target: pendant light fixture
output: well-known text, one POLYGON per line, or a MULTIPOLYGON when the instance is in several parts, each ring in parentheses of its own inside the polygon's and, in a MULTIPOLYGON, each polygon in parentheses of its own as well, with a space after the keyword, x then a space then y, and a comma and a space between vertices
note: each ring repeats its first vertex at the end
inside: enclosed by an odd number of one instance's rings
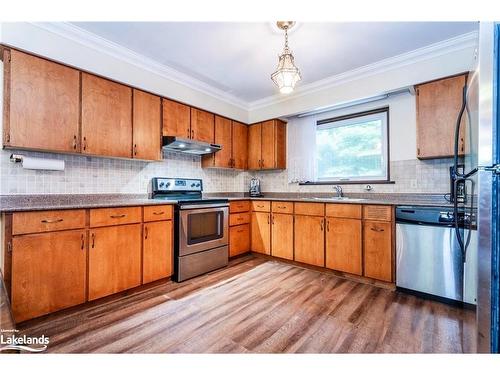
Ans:
POLYGON ((278 28, 285 31, 285 43, 283 51, 279 57, 277 69, 271 76, 272 81, 277 85, 281 93, 288 94, 292 92, 297 82, 301 80, 301 75, 299 70, 294 63, 294 57, 288 45, 288 30, 292 28, 296 23, 293 21, 278 21, 277 24, 278 28))

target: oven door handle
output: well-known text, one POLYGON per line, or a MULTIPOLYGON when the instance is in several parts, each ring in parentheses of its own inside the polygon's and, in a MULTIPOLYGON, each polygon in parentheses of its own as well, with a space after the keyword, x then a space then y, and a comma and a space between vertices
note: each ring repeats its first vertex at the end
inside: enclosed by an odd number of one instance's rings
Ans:
POLYGON ((188 205, 180 206, 179 209, 182 210, 204 209, 217 208, 222 208, 229 207, 229 204, 227 203, 216 203, 212 204, 200 204, 188 205))

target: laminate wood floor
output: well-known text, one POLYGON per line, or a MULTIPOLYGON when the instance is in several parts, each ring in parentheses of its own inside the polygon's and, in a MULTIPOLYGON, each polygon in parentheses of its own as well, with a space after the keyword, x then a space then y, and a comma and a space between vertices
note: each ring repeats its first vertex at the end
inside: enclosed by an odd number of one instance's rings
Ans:
POLYGON ((180 284, 167 282, 57 313, 21 324, 18 328, 25 334, 38 335, 44 334, 50 337, 48 352, 77 353, 260 353, 366 353, 383 352, 406 353, 450 353, 473 352, 475 348, 475 312, 429 301, 405 294, 340 278, 334 275, 271 260, 249 256, 232 262, 229 267, 180 284))

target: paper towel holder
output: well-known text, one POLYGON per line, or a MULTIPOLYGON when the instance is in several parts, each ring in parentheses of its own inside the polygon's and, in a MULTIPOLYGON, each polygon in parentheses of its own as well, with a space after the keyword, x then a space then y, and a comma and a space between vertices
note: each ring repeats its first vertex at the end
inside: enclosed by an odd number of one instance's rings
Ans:
POLYGON ((24 156, 25 155, 15 154, 11 154, 10 157, 10 161, 14 163, 22 163, 24 156))

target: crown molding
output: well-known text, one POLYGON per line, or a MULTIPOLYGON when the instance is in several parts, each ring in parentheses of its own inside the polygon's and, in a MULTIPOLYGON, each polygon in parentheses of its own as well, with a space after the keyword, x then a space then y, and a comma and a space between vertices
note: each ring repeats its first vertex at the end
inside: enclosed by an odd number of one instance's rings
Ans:
POLYGON ((364 78, 400 68, 411 64, 420 62, 434 58, 457 51, 477 46, 478 36, 478 31, 473 31, 414 50, 345 72, 301 86, 295 89, 294 93, 286 96, 279 94, 270 96, 248 103, 248 110, 250 111, 298 98, 319 91, 364 78))
POLYGON ((164 64, 159 63, 152 59, 144 56, 129 49, 69 23, 65 22, 30 22, 30 24, 44 30, 83 45, 88 48, 92 49, 156 74, 162 77, 200 92, 217 99, 233 105, 241 109, 248 111, 248 102, 184 73, 164 64))

